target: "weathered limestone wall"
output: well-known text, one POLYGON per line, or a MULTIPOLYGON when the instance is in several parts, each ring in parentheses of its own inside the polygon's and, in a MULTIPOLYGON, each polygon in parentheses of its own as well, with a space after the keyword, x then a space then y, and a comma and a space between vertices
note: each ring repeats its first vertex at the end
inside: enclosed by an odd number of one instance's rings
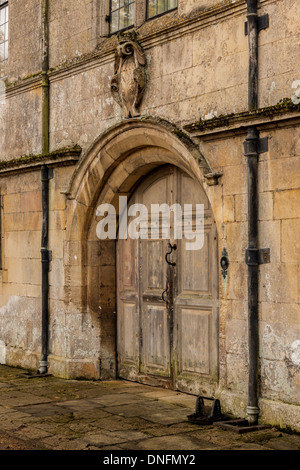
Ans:
POLYGON ((97 23, 97 17, 93 16, 97 10, 93 10, 95 0, 61 0, 58 2, 54 0, 49 2, 49 6, 50 60, 50 67, 56 66, 69 60, 90 52, 95 48, 95 39, 93 42, 93 37, 96 27, 93 22, 97 23))
POLYGON ((38 363, 38 353, 40 346, 40 326, 41 322, 40 307, 40 290, 41 268, 40 256, 41 222, 42 218, 41 207, 41 195, 39 191, 39 172, 33 172, 22 175, 7 177, 1 185, 1 192, 3 206, 2 227, 2 244, 3 264, 1 274, 1 301, 0 316, 2 351, 3 358, 1 362, 14 365, 20 365, 24 367, 35 368, 38 363))
MULTIPOLYGON (((3 268, 1 272, 0 343, 0 359, 1 363, 37 370, 39 365, 41 350, 41 257, 40 253, 41 243, 42 209, 41 180, 40 170, 7 177, 2 185, 3 214, 2 229, 3 268)), ((68 186, 74 167, 54 168, 53 179, 50 180, 49 187, 50 212, 49 217, 49 249, 52 253, 49 276, 49 333, 49 356, 50 366, 55 374, 64 377, 94 377, 99 375, 99 334, 96 323, 93 326, 88 314, 82 315, 81 309, 81 278, 77 274, 76 266, 69 272, 70 256, 80 263, 81 259, 80 250, 71 251, 69 243, 65 242, 66 224, 66 197, 64 193, 68 186)))
POLYGON ((260 182, 260 190, 263 194, 261 211, 265 214, 260 223, 260 235, 261 243, 270 245, 272 253, 272 264, 266 265, 260 283, 261 319, 261 351, 262 359, 261 364, 263 376, 261 388, 262 396, 275 400, 279 398, 288 403, 299 403, 300 399, 299 377, 300 355, 300 293, 299 289, 300 281, 299 233, 300 215, 299 197, 300 183, 300 149, 299 144, 300 130, 298 125, 296 128, 289 127, 281 130, 270 138, 270 150, 261 161, 260 182))
POLYGON ((298 89, 300 85, 296 83, 300 79, 299 68, 300 54, 299 47, 295 46, 299 43, 299 28, 297 28, 296 23, 300 13, 300 6, 298 0, 286 0, 283 2, 261 2, 260 15, 268 13, 270 25, 266 30, 262 30, 259 34, 259 107, 263 107, 276 104, 283 98, 290 98, 295 91, 295 85, 298 89))
POLYGON ((178 4, 178 8, 179 14, 188 14, 196 10, 206 9, 209 8, 213 7, 219 3, 221 3, 217 0, 186 0, 184 1, 179 1, 178 4))
POLYGON ((116 121, 121 119, 121 112, 114 104, 110 91, 110 79, 113 75, 113 64, 112 62, 100 68, 93 68, 74 74, 70 74, 65 78, 53 81, 51 88, 51 96, 50 100, 51 116, 50 138, 51 148, 57 148, 72 144, 78 143, 81 147, 88 148, 95 138, 107 127, 113 125, 116 121))
POLYGON ((147 51, 149 66, 149 85, 147 89, 144 106, 145 113, 156 115, 170 120, 180 125, 194 120, 200 117, 213 117, 217 114, 222 114, 244 110, 247 106, 247 41, 243 34, 243 21, 242 16, 235 16, 219 22, 217 36, 214 32, 216 27, 213 23, 194 32, 157 45, 147 51))
POLYGON ((68 188, 71 177, 74 171, 74 167, 59 167, 54 169, 53 179, 50 180, 50 209, 49 232, 49 248, 52 252, 51 270, 49 276, 50 291, 49 295, 50 301, 50 320, 49 331, 51 332, 49 344, 49 367, 56 375, 69 378, 76 377, 95 378, 99 377, 99 350, 100 346, 99 335, 99 326, 96 320, 92 318, 89 311, 82 309, 82 280, 79 267, 82 261, 81 245, 73 241, 66 240, 67 220, 67 200, 65 194, 68 188))
MULTIPOLYGON (((261 404, 265 417, 270 420, 273 408, 277 410, 279 401, 296 405, 300 399, 299 385, 300 345, 300 301, 299 228, 300 218, 299 195, 300 181, 299 176, 300 154, 299 141, 300 127, 287 126, 286 128, 261 132, 261 137, 269 136, 269 151, 259 156, 259 248, 271 248, 271 263, 260 266, 259 294, 260 346, 260 365, 261 381, 260 388, 261 404)), ((217 219, 220 242, 220 257, 223 246, 227 248, 230 264, 227 280, 220 279, 221 306, 220 311, 220 352, 221 380, 220 385, 228 391, 227 401, 234 409, 247 404, 242 396, 246 397, 248 377, 247 267, 244 261, 244 254, 248 244, 247 233, 247 164, 242 145, 246 135, 235 138, 211 139, 201 141, 201 148, 204 155, 209 157, 210 163, 215 170, 224 172, 221 179, 222 193, 222 213, 217 219)), ((298 427, 299 409, 291 407, 290 419, 294 426, 298 427)))
POLYGON ((32 88, 23 92, 13 90, 8 94, 2 95, 2 103, 0 117, 1 126, 3 133, 0 138, 0 160, 10 160, 14 158, 18 158, 24 155, 40 154, 41 150, 41 88, 32 88))
POLYGON ((41 4, 40 0, 13 0, 9 2, 9 37, 14 39, 9 44, 8 69, 8 75, 10 83, 33 75, 41 71, 41 4))

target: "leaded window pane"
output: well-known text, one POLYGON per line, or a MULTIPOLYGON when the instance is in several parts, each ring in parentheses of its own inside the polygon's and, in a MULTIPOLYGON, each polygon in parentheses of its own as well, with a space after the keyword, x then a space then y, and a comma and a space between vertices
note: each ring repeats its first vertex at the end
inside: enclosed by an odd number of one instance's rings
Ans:
POLYGON ((148 0, 148 4, 147 2, 148 7, 147 14, 148 18, 150 18, 168 11, 172 9, 177 8, 178 4, 178 0, 148 0))
POLYGON ((6 67, 8 55, 8 4, 0 1, 0 78, 3 78, 6 74, 6 67))
POLYGON ((4 7, 0 9, 0 25, 1 25, 5 24, 6 20, 6 13, 7 7, 4 7))
POLYGON ((128 28, 134 24, 135 8, 135 0, 111 0, 110 15, 110 33, 114 33, 114 32, 128 28))

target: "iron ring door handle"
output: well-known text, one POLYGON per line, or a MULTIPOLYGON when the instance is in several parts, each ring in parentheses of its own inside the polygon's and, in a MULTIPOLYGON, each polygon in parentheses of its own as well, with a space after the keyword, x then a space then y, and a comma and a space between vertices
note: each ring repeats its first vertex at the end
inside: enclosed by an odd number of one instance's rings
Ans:
POLYGON ((168 248, 171 250, 167 252, 165 256, 165 259, 168 264, 172 266, 176 266, 176 262, 172 262, 168 260, 168 256, 173 252, 174 249, 174 252, 177 248, 177 245, 176 244, 170 245, 172 244, 168 243, 168 248))

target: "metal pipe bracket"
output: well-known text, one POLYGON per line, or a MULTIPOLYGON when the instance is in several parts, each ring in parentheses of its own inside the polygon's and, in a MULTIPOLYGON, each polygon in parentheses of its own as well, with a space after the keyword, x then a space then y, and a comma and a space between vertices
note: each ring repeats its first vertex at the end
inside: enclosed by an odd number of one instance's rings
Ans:
MULTIPOLYGON (((257 18, 257 23, 258 31, 260 31, 269 27, 269 15, 267 14, 263 14, 265 15, 259 16, 257 18)), ((245 22, 244 29, 245 35, 248 35, 248 22, 245 22)))
POLYGON ((256 266, 258 265, 270 263, 270 248, 259 249, 249 248, 247 250, 246 248, 245 258, 246 264, 249 266, 256 266))

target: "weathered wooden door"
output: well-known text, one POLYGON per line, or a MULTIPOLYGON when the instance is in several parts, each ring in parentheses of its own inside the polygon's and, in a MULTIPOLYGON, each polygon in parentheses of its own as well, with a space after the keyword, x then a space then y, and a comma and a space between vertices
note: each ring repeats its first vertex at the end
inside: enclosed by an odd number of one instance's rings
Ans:
MULTIPOLYGON (((157 384, 184 391, 197 393, 203 381, 216 381, 218 368, 217 306, 217 240, 214 220, 208 200, 201 186, 188 175, 173 166, 168 166, 150 176, 137 188, 127 207, 141 203, 148 209, 138 218, 142 227, 153 222, 153 205, 167 204, 169 208, 174 204, 179 205, 185 213, 192 208, 192 230, 196 231, 196 204, 204 204, 204 246, 198 250, 187 250, 187 241, 183 224, 184 216, 176 218, 170 210, 170 218, 159 217, 156 227, 159 233, 144 232, 143 238, 134 239, 130 236, 125 240, 117 240, 117 328, 118 372, 120 377, 145 383, 157 384), (182 239, 173 238, 181 231, 173 231, 181 223, 182 239)), ((128 217, 129 226, 134 217, 128 217)))

